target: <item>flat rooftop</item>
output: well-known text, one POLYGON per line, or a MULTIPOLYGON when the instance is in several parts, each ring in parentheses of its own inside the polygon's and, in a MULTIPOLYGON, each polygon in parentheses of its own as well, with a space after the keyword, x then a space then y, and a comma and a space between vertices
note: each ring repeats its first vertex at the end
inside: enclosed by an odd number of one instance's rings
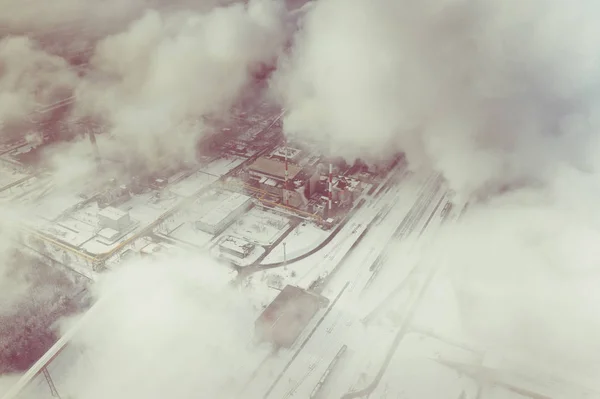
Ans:
POLYGON ((327 299, 317 294, 312 293, 298 287, 287 285, 267 307, 256 321, 255 325, 257 338, 264 341, 269 341, 275 345, 287 348, 291 347, 309 322, 313 318, 317 311, 328 303, 327 299))
POLYGON ((219 245, 223 248, 235 251, 242 252, 253 249, 254 245, 251 243, 243 239, 231 236, 228 236, 222 240, 219 245))
POLYGON ((248 205, 251 201, 250 197, 246 195, 234 192, 226 191, 219 191, 211 197, 207 199, 202 199, 198 202, 200 203, 204 212, 196 221, 211 226, 216 226, 233 212, 248 205))
POLYGON ((282 146, 277 148, 270 154, 277 157, 284 158, 287 156, 288 159, 296 158, 301 152, 301 150, 300 149, 284 146, 282 146))

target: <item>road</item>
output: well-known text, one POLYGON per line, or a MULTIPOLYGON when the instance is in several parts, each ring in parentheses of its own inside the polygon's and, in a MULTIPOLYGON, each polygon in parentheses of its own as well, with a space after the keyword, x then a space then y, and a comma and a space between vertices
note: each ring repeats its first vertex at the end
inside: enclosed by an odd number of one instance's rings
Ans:
MULTIPOLYGON (((380 196, 381 200, 366 203, 364 212, 375 212, 376 216, 362 239, 335 269, 335 275, 328 280, 322 291, 325 296, 335 299, 327 310, 315 319, 291 350, 278 354, 274 359, 263 364, 262 369, 248 385, 245 397, 282 398, 339 398, 350 390, 368 387, 389 357, 388 345, 365 345, 365 342, 390 343, 397 339, 398 329, 393 327, 364 323, 363 319, 379 306, 380 301, 396 289, 398 283, 410 278, 417 280, 415 286, 410 285, 411 306, 418 301, 418 293, 426 284, 426 273, 415 273, 416 257, 411 257, 411 250, 434 235, 444 219, 441 214, 447 191, 442 179, 436 174, 426 176, 412 176, 399 186, 393 187, 380 196), (397 249, 400 248, 407 263, 398 262, 397 249), (383 278, 386 273, 393 274, 392 285, 383 278)), ((319 254, 324 262, 334 262, 336 257, 326 254, 319 254)), ((348 226, 365 224, 365 218, 349 222, 348 226)), ((333 245, 332 251, 343 244, 333 245)))

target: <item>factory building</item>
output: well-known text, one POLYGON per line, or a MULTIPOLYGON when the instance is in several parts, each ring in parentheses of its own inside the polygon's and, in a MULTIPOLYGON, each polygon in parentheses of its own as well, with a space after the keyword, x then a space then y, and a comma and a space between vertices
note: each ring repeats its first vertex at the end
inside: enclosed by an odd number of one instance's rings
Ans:
POLYGON ((340 167, 334 167, 333 163, 319 163, 320 158, 316 157, 300 159, 302 151, 297 149, 286 147, 280 147, 268 156, 259 158, 251 165, 246 170, 243 178, 248 185, 252 186, 251 191, 257 192, 262 202, 271 206, 275 203, 301 210, 322 219, 334 218, 350 208, 360 195, 364 186, 356 179, 341 174, 340 167))
POLYGON ((223 253, 228 254, 240 259, 244 259, 254 251, 255 245, 245 240, 232 236, 228 236, 220 241, 219 246, 219 250, 223 253))
POLYGON ((227 191, 220 191, 204 201, 201 201, 203 213, 200 217, 196 219, 195 224, 196 229, 215 235, 219 234, 223 231, 237 218, 253 206, 252 200, 249 196, 238 193, 227 191))
POLYGON ((353 203, 360 195, 362 191, 362 183, 358 180, 342 176, 341 176, 334 180, 332 198, 334 202, 339 207, 345 208, 346 207, 350 207, 353 203))
POLYGON ((113 207, 107 207, 102 209, 98 213, 98 218, 100 227, 117 231, 117 232, 121 232, 127 229, 132 223, 129 213, 113 207))
MULTIPOLYGON (((248 170, 250 177, 260 181, 266 182, 268 180, 272 181, 266 184, 275 186, 279 183, 284 183, 286 178, 285 162, 272 158, 260 157, 253 164, 249 166, 248 170)), ((299 166, 292 163, 288 163, 288 180, 294 180, 295 178, 302 170, 299 166)))
POLYGON ((328 305, 328 299, 319 295, 291 285, 287 285, 265 309, 255 323, 255 334, 258 341, 269 342, 278 347, 290 348, 316 313, 322 308, 328 305))
POLYGON ((248 183, 281 199, 283 204, 294 207, 303 207, 307 202, 302 193, 307 182, 301 167, 293 163, 280 160, 276 158, 272 158, 260 157, 248 169, 248 183))

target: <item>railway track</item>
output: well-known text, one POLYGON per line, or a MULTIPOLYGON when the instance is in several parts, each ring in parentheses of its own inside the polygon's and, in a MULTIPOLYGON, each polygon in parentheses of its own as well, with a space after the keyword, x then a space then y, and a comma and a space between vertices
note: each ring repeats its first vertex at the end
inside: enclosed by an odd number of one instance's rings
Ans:
MULTIPOLYGON (((351 392, 342 396, 341 399, 353 399, 366 397, 368 398, 376 389, 388 368, 402 340, 410 330, 415 313, 425 294, 439 267, 439 261, 426 262, 418 262, 413 268, 409 274, 366 318, 372 318, 392 297, 396 295, 405 288, 413 281, 418 284, 418 288, 411 293, 406 307, 407 312, 392 342, 385 358, 377 374, 371 383, 361 390, 351 392), (419 275, 424 276, 420 285, 417 280, 419 275), (423 271, 423 266, 430 266, 423 271)), ((454 222, 458 221, 460 217, 464 214, 465 208, 463 208, 461 212, 454 217, 454 222)), ((436 259, 442 256, 438 253, 436 259)))
MULTIPOLYGON (((392 246, 397 245, 398 241, 401 241, 412 234, 415 230, 425 214, 430 207, 441 188, 443 183, 443 179, 438 173, 429 179, 420 193, 417 200, 409 212, 405 217, 392 236, 392 238, 378 257, 374 261, 369 268, 372 274, 363 289, 363 293, 371 285, 378 275, 382 267, 389 258, 392 246)), ((432 212, 426 224, 428 225, 432 217, 436 214, 439 207, 443 200, 443 195, 438 204, 432 212)), ((425 226, 421 231, 420 235, 424 232, 425 226)))

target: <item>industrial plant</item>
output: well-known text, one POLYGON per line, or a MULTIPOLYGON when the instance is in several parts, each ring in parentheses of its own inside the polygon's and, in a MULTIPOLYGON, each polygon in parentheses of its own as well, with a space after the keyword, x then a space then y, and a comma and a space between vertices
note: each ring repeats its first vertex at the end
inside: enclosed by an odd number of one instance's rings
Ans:
MULTIPOLYGON (((563 142, 555 132, 566 126, 584 130, 592 106, 575 95, 586 86, 572 76, 564 80, 556 61, 570 53, 555 38, 578 29, 556 30, 534 24, 536 45, 548 31, 561 56, 545 45, 542 58, 554 63, 536 76, 537 61, 527 58, 525 44, 488 35, 488 26, 521 34, 531 27, 526 19, 511 20, 516 3, 488 13, 489 2, 439 5, 380 1, 308 0, 140 1, 19 0, 0 7, 0 244, 0 399, 186 399, 190 398, 229 399, 600 399, 594 329, 586 342, 584 324, 593 308, 595 256, 586 237, 573 230, 569 212, 575 209, 578 222, 590 201, 577 202, 571 188, 579 184, 593 192, 591 163, 569 164, 575 152, 553 159, 563 145, 574 151, 575 134, 563 142), (564 239, 588 258, 574 260, 558 241, 564 239), (505 190, 518 176, 534 183, 521 190, 505 190), (522 208, 519 201, 533 203, 541 197, 544 208, 522 208), (499 67, 485 57, 509 54, 499 67), (467 169, 476 169, 473 178, 456 178, 467 169), (544 184, 556 174, 562 179, 556 187, 544 184), (552 208, 567 186, 567 201, 552 208), (586 105, 573 119, 566 110, 586 105), (515 126, 534 134, 521 139, 515 126), (552 165, 539 174, 537 161, 552 165), (500 87, 506 81, 512 84, 506 95, 500 87), (572 273, 574 261, 586 264, 572 273), (573 280, 577 290, 562 289, 573 280)), ((550 12, 552 28, 564 15, 550 12)), ((579 23, 580 15, 568 12, 565 19, 579 23)))

